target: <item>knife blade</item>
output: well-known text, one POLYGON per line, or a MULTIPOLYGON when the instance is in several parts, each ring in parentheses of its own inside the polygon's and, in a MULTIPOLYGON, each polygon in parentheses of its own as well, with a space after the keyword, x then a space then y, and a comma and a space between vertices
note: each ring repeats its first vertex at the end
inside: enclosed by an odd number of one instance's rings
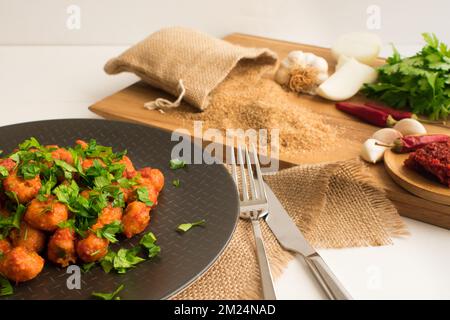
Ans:
POLYGON ((307 241, 292 219, 282 205, 269 186, 265 182, 265 190, 269 205, 269 213, 266 218, 267 223, 283 248, 300 254, 306 257, 315 254, 316 251, 307 241))
POLYGON ((351 300, 352 298, 325 262, 312 246, 307 241, 269 186, 265 182, 265 191, 269 206, 269 212, 265 219, 269 227, 283 248, 299 254, 303 256, 307 265, 329 298, 333 300, 351 300))

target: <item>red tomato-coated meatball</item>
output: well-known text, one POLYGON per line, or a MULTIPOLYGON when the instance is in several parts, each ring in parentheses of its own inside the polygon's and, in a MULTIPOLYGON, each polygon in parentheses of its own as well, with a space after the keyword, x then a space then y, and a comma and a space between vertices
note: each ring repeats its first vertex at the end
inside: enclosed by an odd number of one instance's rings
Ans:
POLYGON ((155 189, 153 185, 150 183, 146 183, 148 184, 144 184, 136 185, 131 188, 131 192, 129 192, 128 199, 128 203, 133 202, 137 200, 137 189, 141 188, 145 188, 147 192, 149 200, 153 203, 152 207, 156 206, 158 202, 157 200, 158 194, 155 189))
POLYGON ((25 221, 33 227, 40 230, 49 231, 53 231, 58 228, 58 224, 67 220, 69 214, 67 206, 65 204, 58 202, 54 196, 49 196, 46 200, 42 202, 37 199, 32 200, 27 209, 24 217, 25 221))
POLYGON ((101 228, 106 225, 110 224, 115 221, 119 221, 120 222, 122 218, 123 209, 119 207, 113 207, 110 203, 107 207, 103 208, 100 214, 96 223, 92 226, 92 230, 96 230, 101 228))
POLYGON ((11 249, 11 244, 5 239, 1 239, 0 242, 0 257, 8 253, 11 249))
POLYGON ((89 233, 87 237, 83 239, 78 242, 76 250, 79 258, 85 262, 89 263, 90 262, 99 261, 107 254, 108 250, 109 241, 103 238, 98 237, 93 233, 89 233))
POLYGON ((125 167, 125 169, 123 173, 123 177, 129 179, 133 178, 136 174, 136 170, 132 162, 129 157, 125 156, 123 156, 123 158, 115 163, 123 164, 125 167))
POLYGON ((16 166, 16 162, 13 160, 9 158, 5 158, 7 159, 0 159, 0 166, 1 166, 5 167, 8 171, 9 172, 11 173, 15 167, 16 166))
POLYGON ((24 179, 18 176, 16 172, 12 172, 9 176, 5 178, 3 182, 3 186, 5 191, 14 192, 17 196, 19 202, 23 204, 27 203, 33 199, 38 193, 41 186, 41 180, 39 176, 37 176, 31 179, 24 179))
POLYGON ((129 204, 126 208, 125 213, 122 219, 123 228, 123 232, 127 238, 130 238, 137 234, 143 232, 148 225, 150 220, 150 208, 143 203, 138 201, 134 201, 129 204))
POLYGON ((43 232, 32 227, 26 222, 22 221, 20 225, 20 230, 14 229, 11 231, 9 236, 14 247, 19 247, 17 246, 23 247, 31 251, 40 252, 44 247, 46 238, 43 232))
POLYGON ((37 254, 36 252, 30 251, 25 248, 21 247, 16 247, 9 251, 3 258, 1 262, 1 271, 4 276, 13 281, 18 282, 22 282, 30 280, 34 278, 42 271, 44 264, 44 259, 37 254))
POLYGON ((158 193, 161 191, 164 186, 164 176, 160 170, 151 168, 150 167, 147 167, 143 168, 138 171, 143 179, 148 179, 149 181, 155 188, 158 193))
POLYGON ((76 249, 75 242, 76 238, 75 233, 71 228, 60 228, 52 235, 48 243, 47 252, 48 259, 53 262, 63 267, 66 267, 72 263, 76 263, 76 249))
POLYGON ((51 151, 52 158, 64 161, 71 165, 75 164, 74 163, 72 155, 67 149, 63 148, 58 148, 55 150, 51 151))

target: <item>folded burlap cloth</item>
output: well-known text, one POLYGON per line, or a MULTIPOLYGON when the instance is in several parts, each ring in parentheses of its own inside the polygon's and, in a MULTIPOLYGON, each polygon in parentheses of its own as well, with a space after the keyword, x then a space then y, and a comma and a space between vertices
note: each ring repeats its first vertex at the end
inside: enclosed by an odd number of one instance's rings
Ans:
MULTIPOLYGON (((392 243, 391 236, 399 236, 408 234, 406 228, 392 203, 387 199, 383 191, 375 185, 365 166, 358 159, 334 163, 295 166, 264 178, 309 242, 316 248, 337 248, 387 245, 392 243)), ((174 299, 257 299, 262 297, 259 272, 254 245, 254 239, 249 221, 240 220, 230 243, 222 255, 206 273, 190 286, 175 296, 174 299)), ((292 254, 282 249, 266 224, 262 222, 263 233, 267 252, 272 270, 276 278, 293 257, 292 254)))

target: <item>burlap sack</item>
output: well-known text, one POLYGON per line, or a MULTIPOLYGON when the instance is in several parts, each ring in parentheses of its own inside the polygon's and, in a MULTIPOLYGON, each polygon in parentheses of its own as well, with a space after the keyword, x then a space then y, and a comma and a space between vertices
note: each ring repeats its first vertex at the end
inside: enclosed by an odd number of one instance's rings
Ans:
POLYGON ((208 106, 209 94, 224 79, 240 60, 247 59, 254 61, 256 67, 268 64, 272 65, 276 64, 277 58, 276 54, 267 49, 244 48, 210 36, 204 33, 191 29, 179 27, 172 27, 157 31, 119 56, 108 61, 103 69, 109 74, 116 74, 124 71, 133 72, 146 82, 179 98, 174 103, 163 99, 158 99, 146 106, 152 109, 157 108, 178 106, 182 99, 203 111, 208 106))

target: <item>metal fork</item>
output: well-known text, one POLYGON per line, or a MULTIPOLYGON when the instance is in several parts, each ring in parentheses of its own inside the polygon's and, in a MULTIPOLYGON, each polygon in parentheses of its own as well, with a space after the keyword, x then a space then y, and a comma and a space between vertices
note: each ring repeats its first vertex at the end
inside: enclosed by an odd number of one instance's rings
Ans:
MULTIPOLYGON (((240 196, 241 194, 240 204, 241 218, 251 220, 256 246, 256 250, 261 277, 263 296, 265 300, 275 300, 276 296, 273 284, 273 280, 264 245, 264 243, 259 220, 268 214, 268 203, 266 195, 259 162, 254 144, 252 150, 253 160, 255 165, 256 177, 253 174, 251 161, 247 146, 244 147, 245 161, 242 155, 243 151, 241 145, 237 145, 237 153, 238 163, 240 167, 241 185, 240 196), (251 193, 249 197, 247 182, 247 175, 251 193), (247 173, 245 168, 247 163, 247 173)), ((236 165, 236 159, 233 146, 231 149, 232 176, 239 190, 239 183, 236 165)))

